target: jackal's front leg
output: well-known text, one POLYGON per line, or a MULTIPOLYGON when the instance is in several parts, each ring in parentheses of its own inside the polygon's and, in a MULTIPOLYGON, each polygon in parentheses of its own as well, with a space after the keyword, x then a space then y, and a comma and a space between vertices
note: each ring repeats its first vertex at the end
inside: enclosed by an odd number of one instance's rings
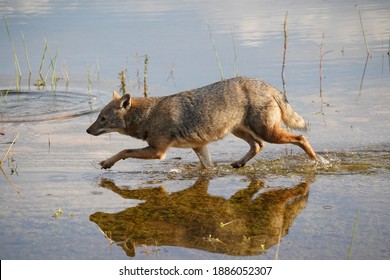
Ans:
POLYGON ((123 150, 117 154, 101 162, 100 163, 102 169, 108 169, 112 167, 117 161, 122 160, 129 158, 146 159, 162 159, 165 157, 166 151, 167 150, 157 149, 153 147, 149 146, 141 149, 129 149, 123 150))
POLYGON ((193 149, 198 157, 200 161, 202 166, 205 168, 211 168, 213 165, 209 154, 208 149, 206 145, 203 146, 198 148, 193 148, 193 149))

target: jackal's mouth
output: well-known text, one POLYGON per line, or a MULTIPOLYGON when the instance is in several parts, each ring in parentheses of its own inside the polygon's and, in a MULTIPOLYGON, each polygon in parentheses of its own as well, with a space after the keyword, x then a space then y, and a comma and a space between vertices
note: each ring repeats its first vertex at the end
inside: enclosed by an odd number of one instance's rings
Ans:
POLYGON ((94 130, 90 128, 89 127, 86 131, 87 133, 92 135, 97 136, 108 133, 115 132, 116 132, 116 130, 107 128, 103 128, 96 130, 94 130))
POLYGON ((87 133, 91 135, 98 136, 105 133, 107 132, 104 130, 93 131, 92 129, 88 128, 86 131, 87 133))

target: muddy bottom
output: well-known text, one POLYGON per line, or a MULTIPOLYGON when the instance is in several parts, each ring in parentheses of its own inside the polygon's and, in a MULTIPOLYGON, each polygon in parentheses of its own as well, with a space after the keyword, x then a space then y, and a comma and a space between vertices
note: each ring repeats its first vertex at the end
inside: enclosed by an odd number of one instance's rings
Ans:
MULTIPOLYGON (((208 171, 199 169, 197 157, 190 149, 171 149, 164 161, 127 160, 120 162, 110 170, 100 170, 97 163, 124 148, 144 147, 144 142, 116 134, 92 137, 84 131, 96 117, 96 111, 110 98, 100 95, 92 96, 83 94, 53 93, 36 93, 10 94, 4 105, 0 141, 1 158, 15 139, 15 142, 2 165, 0 176, 0 255, 2 259, 236 259, 389 259, 390 225, 388 215, 390 196, 388 185, 390 178, 390 145, 386 143, 365 143, 361 145, 326 147, 321 135, 340 137, 338 128, 321 126, 322 120, 312 123, 309 139, 322 159, 318 164, 309 160, 301 150, 290 146, 266 144, 265 149, 243 169, 231 169, 230 164, 247 151, 248 147, 243 141, 230 136, 209 146, 216 167, 208 171), (29 103, 43 101, 44 112, 29 108, 29 103), (56 109, 46 111, 47 104, 57 101, 56 109)), ((327 116, 330 124, 333 117, 327 116)))

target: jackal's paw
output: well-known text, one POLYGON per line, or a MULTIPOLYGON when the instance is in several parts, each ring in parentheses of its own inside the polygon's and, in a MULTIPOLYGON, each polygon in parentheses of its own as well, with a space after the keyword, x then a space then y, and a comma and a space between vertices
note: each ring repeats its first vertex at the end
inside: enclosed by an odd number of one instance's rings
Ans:
POLYGON ((105 161, 102 161, 98 164, 100 164, 102 169, 110 169, 114 164, 114 163, 108 160, 103 160, 105 161))
POLYGON ((240 168, 245 166, 245 162, 239 161, 235 161, 237 162, 234 162, 230 165, 234 168, 240 168))

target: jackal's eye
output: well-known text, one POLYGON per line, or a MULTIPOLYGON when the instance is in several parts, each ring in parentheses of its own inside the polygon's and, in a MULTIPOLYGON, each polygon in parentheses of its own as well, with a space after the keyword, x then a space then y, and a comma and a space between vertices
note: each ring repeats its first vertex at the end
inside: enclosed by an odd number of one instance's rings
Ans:
POLYGON ((106 122, 106 120, 107 120, 105 116, 102 116, 100 119, 101 122, 106 122))

